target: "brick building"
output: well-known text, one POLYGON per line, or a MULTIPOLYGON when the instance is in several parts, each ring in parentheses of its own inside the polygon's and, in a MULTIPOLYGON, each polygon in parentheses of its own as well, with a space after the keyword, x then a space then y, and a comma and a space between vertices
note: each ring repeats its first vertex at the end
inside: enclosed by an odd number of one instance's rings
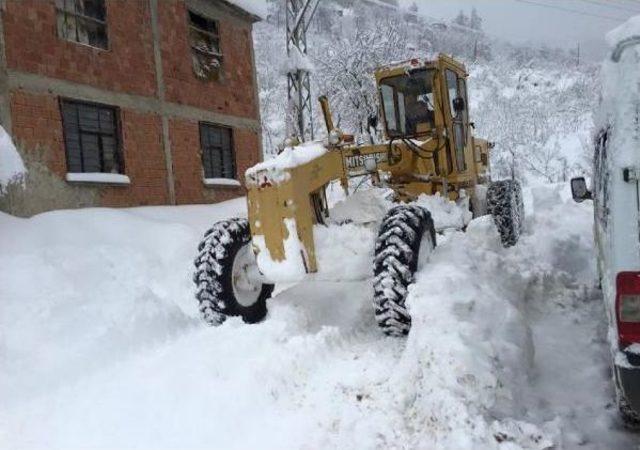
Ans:
POLYGON ((0 196, 0 210, 23 216, 53 209, 89 206, 129 206, 217 202, 243 194, 241 183, 245 169, 261 159, 259 111, 252 41, 252 26, 259 18, 226 0, 0 0, 0 122, 11 133, 29 171, 24 186, 12 186, 0 196))

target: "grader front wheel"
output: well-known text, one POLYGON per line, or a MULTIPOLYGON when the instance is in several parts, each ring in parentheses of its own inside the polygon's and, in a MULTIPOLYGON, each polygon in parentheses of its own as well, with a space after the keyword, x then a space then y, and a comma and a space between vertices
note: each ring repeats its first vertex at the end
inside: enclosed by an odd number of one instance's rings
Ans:
POLYGON ((400 205, 391 209, 383 219, 375 245, 374 272, 374 300, 375 316, 378 324, 385 334, 392 336, 400 336, 408 334, 411 324, 411 317, 405 303, 408 291, 408 287, 414 280, 414 273, 429 257, 436 245, 434 224, 429 212, 423 208, 412 205, 400 205))
POLYGON ((247 323, 255 323, 261 321, 267 314, 266 300, 271 296, 274 286, 262 281, 251 247, 249 225, 247 219, 230 219, 216 223, 206 234, 198 248, 199 253, 194 263, 196 268, 193 278, 197 288, 196 295, 203 320, 210 325, 221 325, 228 316, 240 316, 247 323))
POLYGON ((492 216, 500 234, 501 240, 504 247, 509 247, 516 244, 524 228, 524 209, 521 184, 517 181, 513 180, 504 180, 491 183, 487 191, 487 210, 492 216))

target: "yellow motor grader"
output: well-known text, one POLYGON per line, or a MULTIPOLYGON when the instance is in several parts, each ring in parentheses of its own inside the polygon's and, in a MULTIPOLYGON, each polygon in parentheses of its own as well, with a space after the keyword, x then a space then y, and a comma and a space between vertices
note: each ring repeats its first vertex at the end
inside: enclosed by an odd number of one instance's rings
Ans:
POLYGON ((267 312, 266 300, 270 297, 275 283, 330 278, 349 279, 348 264, 322 257, 329 225, 332 244, 344 238, 344 246, 351 248, 364 235, 340 232, 341 226, 331 222, 326 192, 328 186, 338 180, 348 195, 350 178, 369 176, 374 188, 383 188, 393 193, 394 203, 376 222, 362 225, 376 228, 371 241, 362 243, 371 251, 360 252, 369 259, 367 276, 373 280, 373 306, 378 325, 389 335, 407 335, 412 321, 405 303, 408 286, 413 282, 414 276, 436 246, 436 234, 431 213, 414 202, 420 194, 437 195, 467 206, 474 216, 492 214, 504 246, 515 245, 523 226, 523 204, 520 184, 514 180, 491 182, 489 167, 490 143, 473 136, 474 123, 470 121, 467 92, 467 73, 463 65, 442 53, 432 60, 414 59, 381 67, 375 73, 378 90, 380 118, 371 118, 369 125, 379 130, 378 142, 359 143, 334 126, 327 98, 320 99, 328 134, 326 141, 299 144, 293 140, 277 157, 254 166, 245 173, 248 193, 248 219, 237 218, 218 222, 206 233, 195 262, 196 295, 203 318, 210 325, 220 325, 227 316, 241 316, 248 324, 262 320, 267 312))

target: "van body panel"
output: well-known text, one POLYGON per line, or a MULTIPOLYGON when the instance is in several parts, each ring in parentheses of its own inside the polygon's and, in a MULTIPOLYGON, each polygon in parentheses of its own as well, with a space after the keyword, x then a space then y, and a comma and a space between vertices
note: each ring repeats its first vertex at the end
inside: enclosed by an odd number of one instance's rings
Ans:
POLYGON ((594 167, 592 189, 594 204, 594 235, 596 247, 598 271, 607 313, 611 351, 618 399, 640 416, 640 342, 621 349, 619 327, 616 311, 617 277, 620 272, 640 272, 640 188, 638 179, 640 175, 640 45, 625 44, 625 49, 618 51, 617 42, 610 42, 617 58, 606 60, 602 67, 603 93, 599 110, 596 117, 597 131, 594 141, 594 167))

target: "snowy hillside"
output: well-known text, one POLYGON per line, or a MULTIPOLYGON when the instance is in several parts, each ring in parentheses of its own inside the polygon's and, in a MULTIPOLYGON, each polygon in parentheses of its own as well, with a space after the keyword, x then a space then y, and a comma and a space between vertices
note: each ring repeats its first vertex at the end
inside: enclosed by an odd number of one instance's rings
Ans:
MULTIPOLYGON (((470 28, 419 17, 410 21, 402 10, 396 13, 385 9, 345 7, 349 2, 327 0, 321 4, 309 30, 309 55, 303 66, 311 70, 312 92, 314 99, 321 95, 328 95, 337 126, 356 135, 362 132, 368 117, 378 110, 373 70, 392 61, 426 56, 441 52, 449 54, 465 63, 470 73, 469 90, 471 119, 476 123, 476 135, 497 142, 491 157, 492 169, 497 179, 507 177, 514 173, 526 183, 534 184, 564 181, 590 171, 592 114, 598 102, 599 77, 597 64, 577 60, 573 52, 543 47, 515 46, 484 35, 480 23, 470 28)), ((255 25, 254 37, 260 94, 264 152, 268 158, 285 139, 286 99, 286 72, 293 62, 288 60, 283 45, 285 21, 281 3, 271 2, 268 19, 255 25)), ((319 108, 314 114, 316 136, 323 137, 326 132, 319 108)))
MULTIPOLYGON (((270 302, 267 320, 251 327, 232 319, 220 328, 207 328, 198 320, 190 274, 197 241, 210 222, 245 211, 242 199, 218 205, 117 210, 97 209, 50 212, 27 220, 0 215, 0 329, 2 333, 0 352, 0 441, 2 448, 335 448, 524 449, 559 448, 629 448, 631 438, 616 429, 616 415, 611 400, 603 311, 594 286, 590 206, 571 203, 564 186, 544 186, 527 195, 527 233, 515 248, 503 249, 491 220, 483 217, 470 223, 467 233, 448 231, 438 237, 438 246, 428 267, 419 274, 408 299, 415 322, 408 340, 385 338, 377 328, 373 316, 371 282, 304 284, 282 288, 270 302)), ((434 215, 449 214, 445 204, 434 215)))

